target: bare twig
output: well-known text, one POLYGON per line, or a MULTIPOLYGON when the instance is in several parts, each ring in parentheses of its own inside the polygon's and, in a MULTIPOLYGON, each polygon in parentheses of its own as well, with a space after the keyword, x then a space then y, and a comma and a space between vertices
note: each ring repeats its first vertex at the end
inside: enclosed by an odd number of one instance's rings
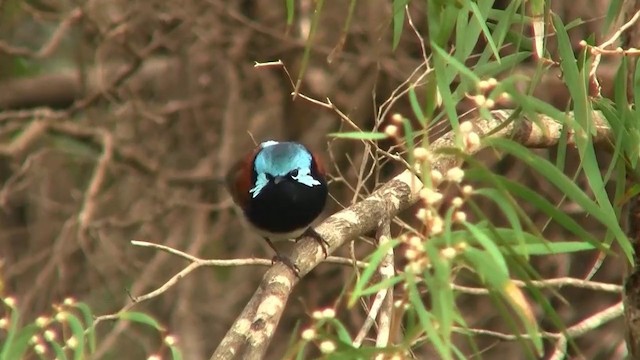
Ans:
MULTIPOLYGON (((539 334, 544 338, 557 340, 571 338, 576 338, 582 336, 595 329, 621 316, 623 312, 623 303, 619 302, 569 327, 563 332, 549 332, 543 331, 539 334)), ((501 340, 510 341, 516 341, 522 339, 526 339, 530 338, 529 334, 508 334, 484 329, 462 328, 456 328, 456 331, 463 333, 469 333, 494 337, 501 340)))
MULTIPOLYGON (((392 319, 394 298, 394 290, 393 286, 388 287, 386 292, 379 316, 378 331, 376 339, 376 346, 382 348, 387 346, 390 341, 390 332, 392 319)), ((395 275, 394 252, 393 247, 390 247, 382 261, 379 271, 382 281, 390 279, 395 275)), ((379 245, 382 246, 390 241, 390 223, 391 219, 385 216, 379 229, 378 238, 379 245)), ((382 359, 383 355, 378 355, 376 359, 382 359)))
MULTIPOLYGON (((381 347, 385 347, 389 340, 389 332, 391 311, 393 310, 393 287, 379 290, 375 296, 364 323, 353 342, 353 346, 357 348, 361 346, 371 327, 374 323, 375 319, 379 317, 378 334, 376 341, 376 346, 381 347)), ((381 281, 391 278, 395 273, 393 251, 391 246, 380 265, 379 270, 381 281)), ((378 245, 382 246, 390 240, 389 228, 391 222, 385 217, 381 222, 379 227, 377 236, 378 240, 378 245)))
POLYGON ((0 41, 0 52, 6 53, 11 55, 25 57, 31 57, 39 59, 46 58, 52 55, 61 43, 63 38, 75 23, 82 18, 83 14, 82 9, 77 8, 70 11, 68 15, 60 23, 46 43, 36 52, 26 48, 14 46, 3 41, 0 41))
MULTIPOLYGON (((622 293, 622 286, 613 284, 592 281, 574 278, 564 277, 562 278, 540 280, 534 280, 527 282, 516 280, 512 280, 513 284, 520 287, 532 286, 538 288, 561 288, 566 286, 603 292, 614 293, 622 293)), ((468 287, 455 284, 451 284, 453 289, 462 293, 477 295, 485 295, 489 293, 488 289, 480 288, 468 287)))
POLYGON ((111 163, 113 158, 114 148, 114 141, 110 132, 106 131, 99 131, 99 136, 100 136, 103 149, 102 153, 95 168, 84 197, 81 210, 78 218, 79 226, 79 232, 84 232, 88 229, 89 225, 93 218, 98 205, 97 202, 97 198, 105 182, 108 173, 107 170, 111 163))
MULTIPOLYGON (((600 96, 600 87, 597 75, 597 71, 601 61, 602 55, 605 53, 613 53, 618 55, 623 52, 616 49, 617 50, 607 51, 606 47, 613 45, 614 43, 622 34, 625 31, 635 24, 640 17, 640 11, 637 11, 631 19, 620 27, 610 38, 598 46, 591 47, 592 54, 595 54, 591 67, 589 75, 590 80, 597 89, 594 89, 597 93, 591 95, 600 96)), ((582 42, 582 45, 586 46, 587 42, 582 42)))

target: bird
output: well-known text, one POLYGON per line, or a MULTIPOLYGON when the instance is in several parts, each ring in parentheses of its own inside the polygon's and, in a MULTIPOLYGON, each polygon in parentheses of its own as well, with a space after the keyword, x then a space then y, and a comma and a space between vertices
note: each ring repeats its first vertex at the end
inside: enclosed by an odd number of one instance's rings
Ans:
POLYGON ((328 195, 328 189, 324 167, 319 158, 301 143, 288 141, 282 142, 269 140, 263 142, 232 166, 226 176, 226 183, 233 200, 241 209, 245 218, 255 232, 261 235, 274 252, 273 262, 280 261, 293 270, 297 276, 299 269, 274 246, 273 242, 292 239, 297 240, 305 236, 310 236, 320 244, 326 259, 328 243, 311 226, 324 209, 328 195))

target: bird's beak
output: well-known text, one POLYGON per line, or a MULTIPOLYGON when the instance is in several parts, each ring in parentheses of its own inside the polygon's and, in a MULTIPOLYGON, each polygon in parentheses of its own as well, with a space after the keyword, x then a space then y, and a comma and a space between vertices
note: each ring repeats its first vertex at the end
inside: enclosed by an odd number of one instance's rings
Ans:
POLYGON ((285 180, 285 177, 281 176, 278 176, 274 177, 274 184, 276 184, 276 185, 285 180))

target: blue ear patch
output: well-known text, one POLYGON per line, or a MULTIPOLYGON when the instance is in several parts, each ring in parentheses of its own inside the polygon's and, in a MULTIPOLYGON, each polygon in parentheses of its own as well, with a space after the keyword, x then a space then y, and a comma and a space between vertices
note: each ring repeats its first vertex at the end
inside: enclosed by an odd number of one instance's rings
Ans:
POLYGON ((253 198, 257 197, 261 191, 269 182, 267 175, 272 177, 285 176, 297 169, 297 174, 291 178, 302 184, 311 187, 322 184, 311 176, 311 171, 312 157, 308 150, 301 144, 290 142, 285 142, 267 141, 260 145, 262 149, 259 151, 254 160, 254 169, 257 176, 255 186, 249 191, 253 198))

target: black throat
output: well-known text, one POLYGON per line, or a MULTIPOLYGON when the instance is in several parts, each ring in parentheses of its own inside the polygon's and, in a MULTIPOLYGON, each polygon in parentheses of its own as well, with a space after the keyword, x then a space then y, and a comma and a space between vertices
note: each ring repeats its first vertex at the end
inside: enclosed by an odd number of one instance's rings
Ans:
POLYGON ((262 189, 257 197, 251 197, 249 205, 245 210, 246 216, 253 225, 260 229, 276 233, 285 233, 309 226, 321 213, 325 205, 328 192, 326 181, 321 178, 317 179, 321 185, 309 186, 300 183, 291 178, 287 178, 277 184, 271 181, 262 189))

